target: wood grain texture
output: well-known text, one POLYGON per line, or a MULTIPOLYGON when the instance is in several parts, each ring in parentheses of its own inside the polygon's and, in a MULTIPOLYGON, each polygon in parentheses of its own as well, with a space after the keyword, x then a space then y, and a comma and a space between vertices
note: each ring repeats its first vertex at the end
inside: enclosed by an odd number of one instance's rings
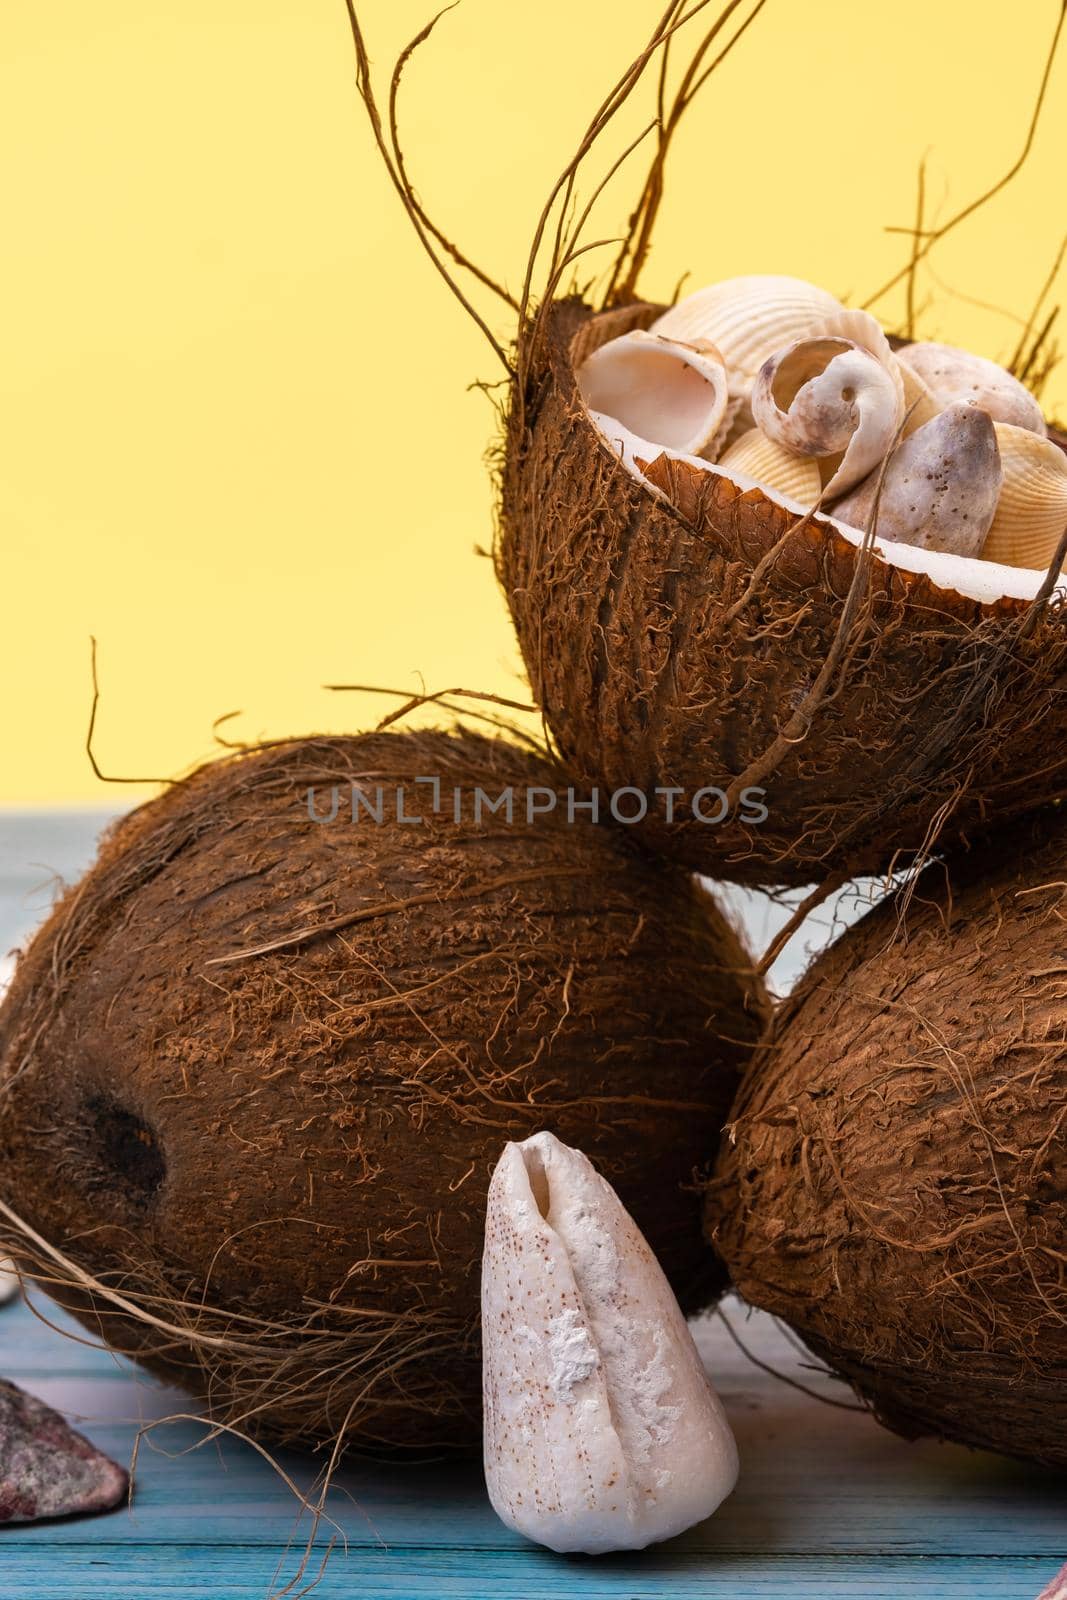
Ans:
MULTIPOLYGON (((727 1558, 715 1563, 652 1557, 638 1565, 591 1558, 596 1566, 581 1565, 579 1557, 565 1563, 536 1551, 474 1553, 460 1551, 364 1551, 331 1564, 313 1595, 323 1600, 410 1600, 424 1595, 443 1600, 706 1600, 909 1600, 1032 1600, 1047 1574, 1047 1563, 1022 1558, 945 1560, 925 1559, 814 1558, 800 1569, 791 1561, 776 1557, 727 1558)), ((27 1565, 4 1561, 4 1600, 84 1600, 106 1595, 108 1600, 243 1600, 268 1593, 276 1563, 262 1548, 201 1544, 168 1549, 131 1547, 121 1550, 66 1547, 27 1565)))
MULTIPOLYGON (((340 1474, 329 1507, 349 1546, 334 1549, 317 1594, 410 1597, 534 1597, 756 1596, 911 1597, 983 1596, 993 1600, 1032 1600, 1061 1564, 1067 1548, 1067 1481, 978 1453, 896 1439, 860 1413, 825 1405, 758 1370, 740 1353, 717 1318, 699 1328, 699 1339, 738 1436, 743 1470, 738 1490, 716 1517, 669 1544, 639 1556, 597 1560, 558 1558, 530 1546, 502 1526, 490 1510, 476 1465, 393 1469, 357 1462, 340 1474)), ((265 1600, 281 1571, 291 1577, 309 1527, 289 1491, 254 1451, 234 1440, 202 1445, 203 1429, 181 1422, 148 1435, 138 1466, 133 1507, 110 1516, 6 1530, 2 1536, 3 1600, 24 1595, 57 1600, 107 1592, 110 1597, 212 1596, 212 1600, 265 1600)), ((21 1303, 0 1315, 0 1371, 58 1407, 116 1460, 128 1462, 137 1429, 190 1404, 118 1360, 45 1326, 21 1303)), ((732 1307, 727 1315, 754 1354, 828 1397, 848 1403, 841 1385, 812 1371, 769 1319, 732 1307)), ((316 1457, 287 1452, 282 1463, 303 1487, 314 1482, 316 1457)), ((38 1308, 66 1331, 76 1326, 41 1300, 38 1308)), ((319 1533, 320 1553, 332 1535, 325 1526, 319 1533)))

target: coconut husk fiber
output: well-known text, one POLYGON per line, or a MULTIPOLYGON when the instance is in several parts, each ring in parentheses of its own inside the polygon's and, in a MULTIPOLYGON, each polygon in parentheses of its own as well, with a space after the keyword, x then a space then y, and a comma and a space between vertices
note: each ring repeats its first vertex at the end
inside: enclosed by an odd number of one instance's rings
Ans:
MULTIPOLYGON (((753 884, 801 884, 837 874, 879 873, 1058 798, 1067 786, 1067 616, 1061 600, 978 602, 856 548, 819 516, 799 517, 762 492, 662 456, 647 466, 653 488, 633 478, 594 427, 579 397, 574 368, 606 339, 651 323, 662 308, 639 303, 601 314, 577 298, 554 303, 527 327, 509 412, 497 561, 533 690, 563 757, 584 783, 682 791, 671 822, 665 796, 652 801, 642 833, 650 846, 700 871, 753 884), (688 800, 705 785, 725 791, 730 809, 718 824, 695 820, 688 800), (748 788, 763 789, 766 820, 751 822, 741 801, 748 788)), ((702 806, 713 817, 723 809, 717 798, 702 806)))
POLYGON ((931 1435, 1062 1468, 1067 1465, 1067 817, 1061 810, 1019 827, 952 868, 930 867, 906 902, 888 899, 823 954, 779 1017, 773 1037, 746 1076, 707 1198, 708 1235, 746 1300, 788 1321, 816 1355, 849 1380, 882 1421, 904 1436, 931 1435))
POLYGON ((527 787, 561 790, 566 781, 553 763, 507 740, 466 733, 396 732, 294 741, 231 756, 205 767, 128 816, 105 839, 96 866, 62 901, 22 958, 0 1014, 0 1226, 5 1248, 109 1344, 203 1394, 209 1419, 276 1439, 424 1449, 475 1444, 480 1424, 478 1277, 487 1182, 504 1143, 545 1128, 586 1151, 621 1193, 690 1308, 714 1296, 724 1279, 702 1246, 696 1176, 713 1150, 765 1007, 747 955, 707 894, 683 873, 646 859, 622 829, 568 821, 564 808, 524 821, 527 787), (373 802, 383 787, 385 821, 351 820, 352 784, 373 802), (471 809, 477 787, 493 799, 512 786, 515 818, 471 809), (334 822, 311 821, 307 795, 326 816, 336 787, 341 806, 334 822), (398 787, 420 824, 398 823, 393 798, 398 787), (440 779, 440 811, 422 778, 440 779))

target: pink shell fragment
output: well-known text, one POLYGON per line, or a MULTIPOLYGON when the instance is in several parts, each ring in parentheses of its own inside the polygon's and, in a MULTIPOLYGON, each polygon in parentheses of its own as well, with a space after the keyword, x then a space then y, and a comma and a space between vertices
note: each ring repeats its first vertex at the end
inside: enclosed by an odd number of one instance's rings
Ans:
POLYGON ((1067 1600, 1067 1565, 1065 1565, 1036 1599, 1038 1600, 1067 1600))
POLYGON ((47 1405, 4 1380, 0 1380, 0 1525, 112 1510, 127 1498, 128 1474, 67 1425, 61 1416, 47 1405))

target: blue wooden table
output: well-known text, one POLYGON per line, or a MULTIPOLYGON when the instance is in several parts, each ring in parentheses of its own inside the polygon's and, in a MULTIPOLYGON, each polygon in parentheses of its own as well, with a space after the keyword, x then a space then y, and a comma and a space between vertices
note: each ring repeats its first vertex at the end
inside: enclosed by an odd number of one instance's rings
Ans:
MULTIPOLYGON (((336 1478, 306 1577, 313 1578, 330 1552, 316 1596, 401 1600, 561 1600, 565 1597, 719 1597, 723 1600, 1033 1600, 1067 1558, 1067 1478, 935 1443, 907 1444, 849 1406, 849 1392, 820 1373, 770 1320, 728 1304, 725 1315, 750 1352, 744 1355, 719 1317, 698 1325, 698 1340, 737 1433, 742 1463, 740 1485, 715 1518, 674 1542, 634 1557, 561 1559, 504 1530, 488 1505, 477 1465, 401 1469, 349 1464, 336 1478), (752 1355, 815 1393, 804 1393, 752 1363, 752 1355)), ((296 1575, 310 1526, 291 1490, 250 1447, 228 1438, 204 1444, 204 1428, 185 1421, 148 1433, 141 1450, 131 1507, 104 1517, 0 1530, 0 1600, 264 1600, 296 1575)), ((128 1463, 140 1428, 190 1405, 122 1361, 69 1337, 75 1325, 39 1298, 52 1329, 21 1302, 0 1311, 0 1373, 50 1402, 111 1456, 128 1463)), ((54 865, 69 876, 86 859, 99 818, 0 818, 0 950, 41 916, 42 901, 28 892, 54 865)), ((320 1464, 314 1456, 289 1454, 280 1463, 303 1492, 311 1490, 320 1464)), ((751 904, 746 916, 770 915, 751 904)))
MULTIPOLYGON (((321 1526, 308 1575, 317 1573, 331 1539, 335 1541, 316 1595, 471 1600, 552 1600, 580 1596, 643 1600, 651 1596, 834 1600, 1032 1600, 1067 1557, 1067 1481, 981 1454, 896 1439, 859 1412, 826 1405, 765 1374, 741 1353, 718 1318, 699 1325, 700 1343, 737 1433, 742 1463, 740 1485, 716 1517, 676 1541, 640 1555, 614 1558, 561 1558, 531 1546, 502 1527, 489 1507, 477 1465, 415 1468, 350 1465, 337 1477, 327 1505, 336 1527, 321 1526)), ((106 1516, 8 1529, 0 1533, 0 1593, 4 1600, 178 1600, 263 1600, 296 1574, 310 1527, 290 1489, 250 1447, 229 1439, 203 1445, 204 1429, 180 1422, 148 1435, 139 1457, 132 1506, 106 1516)), ((190 1404, 108 1354, 90 1349, 39 1323, 25 1305, 0 1311, 0 1371, 55 1406, 116 1459, 128 1462, 139 1427, 190 1404)), ((728 1305, 726 1315, 751 1352, 824 1395, 848 1402, 844 1388, 814 1373, 770 1320, 728 1305)), ((310 1490, 319 1465, 313 1456, 289 1453, 280 1463, 302 1489, 310 1490)), ((73 1325, 41 1300, 61 1328, 73 1325)))

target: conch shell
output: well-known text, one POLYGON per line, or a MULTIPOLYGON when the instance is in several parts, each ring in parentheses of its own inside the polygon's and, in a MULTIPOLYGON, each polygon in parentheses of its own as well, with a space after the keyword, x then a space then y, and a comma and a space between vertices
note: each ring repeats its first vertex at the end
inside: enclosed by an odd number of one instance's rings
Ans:
POLYGON ((904 386, 901 373, 876 319, 863 312, 841 312, 825 319, 819 330, 773 354, 761 368, 754 384, 750 401, 755 422, 766 435, 793 452, 820 459, 825 491, 829 497, 838 496, 861 480, 882 459, 893 442, 905 414, 904 386))
POLYGON ((713 446, 729 418, 730 399, 724 362, 718 350, 707 339, 685 342, 637 329, 610 340, 588 356, 577 369, 578 387, 588 410, 615 418, 629 432, 654 444, 694 456, 713 446))
POLYGON ((1026 429, 1004 423, 994 424, 1003 470, 1003 482, 992 526, 981 552, 982 558, 1014 566, 1040 570, 1047 568, 1067 527, 1067 456, 1055 443, 1026 429))
MULTIPOLYGON (((978 556, 993 521, 1001 484, 1001 467, 994 425, 986 412, 962 400, 947 407, 901 443, 887 464, 877 511, 876 534, 884 539, 965 556, 978 556)), ((873 471, 867 480, 834 507, 833 517, 865 531, 872 516, 880 471, 873 471)))
POLYGON ((583 1155, 544 1131, 520 1143, 507 1143, 489 1186, 482 1282, 485 1471, 490 1500, 503 1522, 556 1551, 593 1553, 638 1548, 673 1536, 711 1514, 737 1482, 738 1462, 733 1436, 673 1294, 646 1241, 610 1186, 583 1155))
POLYGON ((652 333, 688 342, 698 339, 710 340, 720 352, 727 368, 732 395, 746 400, 760 367, 771 354, 802 337, 825 317, 842 309, 839 301, 827 291, 805 281, 788 276, 748 275, 724 280, 690 294, 668 310, 652 325, 652 333))
POLYGON ((899 361, 922 379, 940 409, 958 400, 966 400, 984 410, 996 421, 1008 423, 1031 431, 1043 437, 1047 435, 1047 426, 1039 403, 1029 390, 1000 365, 986 358, 952 346, 933 342, 918 342, 902 348, 898 353, 899 361))
POLYGON ((745 474, 760 484, 789 498, 807 510, 815 505, 822 494, 822 482, 818 463, 813 458, 797 455, 763 434, 758 428, 751 428, 724 451, 717 465, 745 474))

